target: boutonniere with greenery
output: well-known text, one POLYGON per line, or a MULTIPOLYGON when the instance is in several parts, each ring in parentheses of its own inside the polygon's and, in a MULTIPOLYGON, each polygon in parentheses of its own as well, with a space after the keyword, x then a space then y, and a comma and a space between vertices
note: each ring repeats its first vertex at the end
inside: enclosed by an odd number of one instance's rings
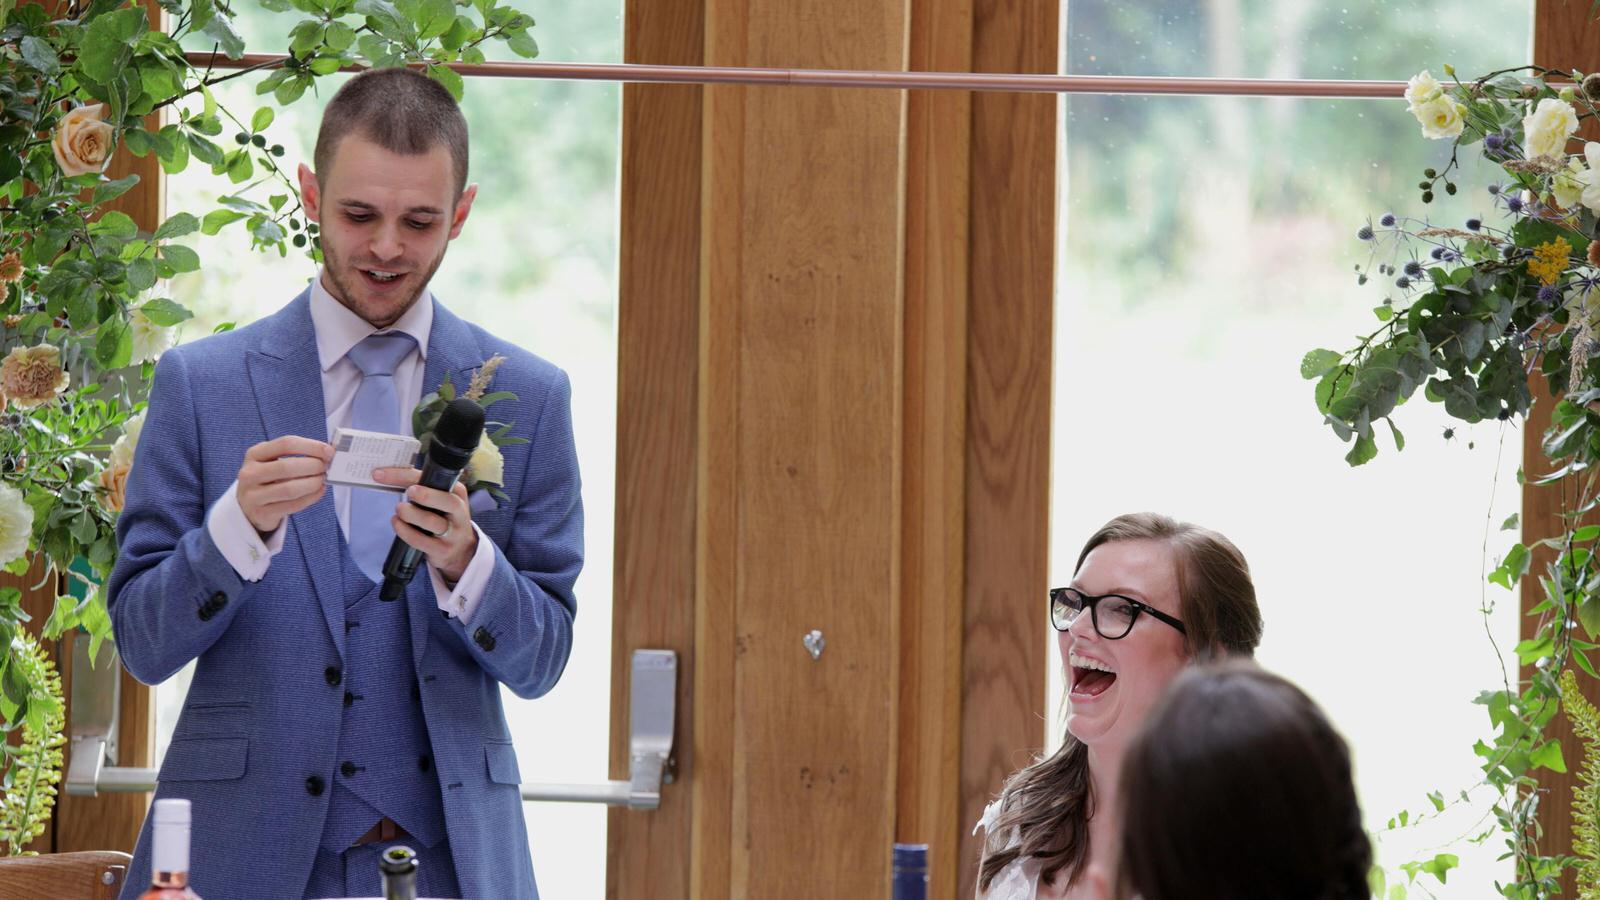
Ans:
MULTIPOLYGON (((528 442, 526 438, 508 436, 515 423, 491 420, 486 421, 484 435, 461 477, 469 492, 485 490, 498 501, 509 500, 502 490, 504 462, 499 447, 528 442)), ((434 430, 445 406, 456 398, 456 390, 450 376, 446 372, 437 391, 424 396, 412 413, 413 434, 421 443, 421 453, 427 454, 434 430)), ((518 395, 509 391, 486 392, 505 357, 496 354, 486 361, 474 374, 462 397, 476 402, 487 410, 492 405, 503 400, 516 400, 518 395)))

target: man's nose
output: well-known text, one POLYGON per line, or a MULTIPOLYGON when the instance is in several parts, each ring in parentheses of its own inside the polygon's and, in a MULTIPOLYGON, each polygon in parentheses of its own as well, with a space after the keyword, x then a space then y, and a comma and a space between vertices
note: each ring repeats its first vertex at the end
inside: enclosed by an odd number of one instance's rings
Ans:
POLYGON ((378 260, 386 261, 400 258, 403 254, 404 246, 396 228, 391 226, 381 228, 374 237, 369 248, 370 253, 378 260))

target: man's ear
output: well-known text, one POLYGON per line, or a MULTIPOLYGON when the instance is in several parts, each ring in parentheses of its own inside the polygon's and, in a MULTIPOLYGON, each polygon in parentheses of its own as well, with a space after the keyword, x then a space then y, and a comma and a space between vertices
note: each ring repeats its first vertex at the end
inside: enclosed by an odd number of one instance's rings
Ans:
POLYGON ((297 178, 301 194, 301 202, 306 218, 312 222, 320 223, 320 187, 315 173, 304 163, 299 163, 297 170, 297 178))
POLYGON ((457 201, 452 214, 448 238, 452 240, 459 236, 468 217, 478 189, 476 183, 467 187, 457 201))

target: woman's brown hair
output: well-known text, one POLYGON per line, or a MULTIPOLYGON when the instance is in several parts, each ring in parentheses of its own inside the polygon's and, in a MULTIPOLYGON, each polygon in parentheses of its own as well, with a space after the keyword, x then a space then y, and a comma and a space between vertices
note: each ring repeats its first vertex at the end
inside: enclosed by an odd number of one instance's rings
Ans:
POLYGON ((1295 685, 1246 661, 1194 668, 1180 675, 1140 729, 1124 760, 1120 785, 1121 831, 1115 897, 1148 900, 1226 900, 1246 896, 1297 898, 1304 900, 1366 900, 1371 844, 1363 829, 1347 746, 1314 702, 1295 685))
MULTIPOLYGON (((1247 563, 1238 548, 1220 533, 1154 513, 1136 513, 1114 517, 1087 540, 1074 567, 1075 573, 1094 549, 1107 543, 1136 540, 1158 541, 1170 547, 1175 558, 1180 617, 1186 626, 1185 650, 1191 660, 1202 661, 1228 656, 1250 657, 1259 643, 1263 627, 1247 563)), ((1094 812, 1086 746, 1069 734, 1057 752, 1013 774, 1002 791, 1000 810, 988 830, 979 883, 983 890, 1013 861, 1030 857, 1041 859, 1041 880, 1050 886, 1064 870, 1069 882, 1076 880, 1089 856, 1088 822, 1094 812), (1021 840, 1009 841, 1014 828, 1021 840)))

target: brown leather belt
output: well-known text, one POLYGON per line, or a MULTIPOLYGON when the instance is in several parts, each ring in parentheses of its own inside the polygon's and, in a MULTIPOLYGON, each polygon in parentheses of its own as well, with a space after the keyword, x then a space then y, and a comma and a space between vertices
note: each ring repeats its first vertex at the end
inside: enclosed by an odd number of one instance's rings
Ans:
POLYGON ((360 836, 353 842, 352 846, 360 846, 374 842, 387 841, 410 837, 409 833, 388 817, 384 817, 367 832, 360 836))

